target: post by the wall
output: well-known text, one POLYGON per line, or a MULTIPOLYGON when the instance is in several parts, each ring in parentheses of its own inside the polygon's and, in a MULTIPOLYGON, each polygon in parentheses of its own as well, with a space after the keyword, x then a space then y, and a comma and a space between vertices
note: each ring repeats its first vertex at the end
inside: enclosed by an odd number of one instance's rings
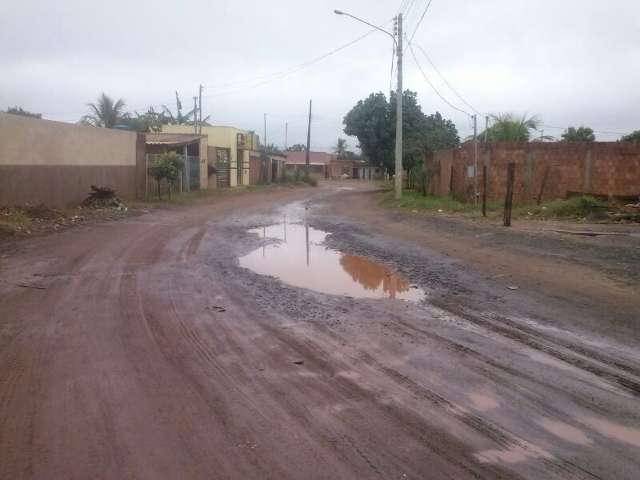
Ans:
POLYGON ((504 226, 511 226, 512 205, 513 199, 513 192, 515 172, 515 163, 511 161, 508 165, 507 174, 506 197, 505 195, 504 215, 503 222, 504 226))
POLYGON ((486 211, 487 191, 487 183, 488 185, 487 176, 487 166, 483 164, 483 177, 482 198, 482 213, 483 217, 486 217, 486 211))
POLYGON ((449 196, 453 197, 454 195, 453 189, 454 183, 454 168, 452 163, 450 170, 450 174, 449 191, 449 196))
POLYGON ((544 192, 548 179, 550 171, 551 165, 547 165, 545 168, 542 179, 539 192, 537 199, 537 205, 541 204, 544 192))
POLYGON ((586 153, 584 161, 583 170, 583 193, 592 193, 592 150, 593 149, 589 148, 586 153))

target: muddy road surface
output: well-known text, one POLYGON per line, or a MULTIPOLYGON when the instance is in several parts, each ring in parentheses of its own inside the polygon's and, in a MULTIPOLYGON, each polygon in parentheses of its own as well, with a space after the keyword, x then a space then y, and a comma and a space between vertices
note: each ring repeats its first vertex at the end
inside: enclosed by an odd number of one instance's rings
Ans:
POLYGON ((576 265, 553 256, 543 258, 511 242, 497 242, 492 254, 487 239, 464 242, 465 234, 376 211, 374 196, 365 187, 346 184, 299 189, 278 189, 235 196, 220 201, 168 208, 121 221, 87 226, 17 244, 0 261, 0 477, 10 479, 178 479, 469 479, 640 479, 640 338, 637 287, 593 266, 576 265))

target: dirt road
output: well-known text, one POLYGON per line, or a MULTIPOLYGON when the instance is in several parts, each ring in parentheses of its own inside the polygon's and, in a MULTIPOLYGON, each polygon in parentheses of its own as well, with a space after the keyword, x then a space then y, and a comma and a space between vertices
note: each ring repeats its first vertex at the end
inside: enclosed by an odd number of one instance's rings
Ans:
POLYGON ((640 295, 632 279, 638 266, 624 266, 639 250, 633 243, 617 246, 631 256, 620 261, 600 255, 598 245, 526 241, 514 233, 490 243, 484 230, 474 231, 456 224, 379 211, 373 195, 363 186, 324 185, 318 188, 273 190, 232 197, 221 201, 163 209, 121 221, 88 226, 23 242, 0 259, 0 477, 53 479, 122 478, 151 479, 204 478, 227 479, 427 479, 454 478, 635 479, 640 477, 640 295), (291 245, 291 265, 303 264, 286 283, 240 266, 271 267, 267 260, 291 245), (368 298, 321 293, 351 279, 368 298), (374 297, 410 291, 421 292, 411 301, 374 297), (336 282, 316 282, 327 272, 336 282), (292 286, 297 283, 314 285, 315 290, 292 286), (582 260, 569 255, 583 248, 582 260))

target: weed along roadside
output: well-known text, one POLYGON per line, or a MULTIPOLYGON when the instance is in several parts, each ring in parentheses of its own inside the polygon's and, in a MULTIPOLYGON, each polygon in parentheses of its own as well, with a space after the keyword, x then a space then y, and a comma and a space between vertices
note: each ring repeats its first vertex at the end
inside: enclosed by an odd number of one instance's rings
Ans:
MULTIPOLYGON (((566 199, 550 200, 542 203, 514 204, 512 211, 513 218, 523 220, 564 220, 575 223, 593 222, 605 224, 627 223, 631 225, 635 223, 640 223, 640 208, 627 202, 617 201, 608 202, 589 196, 576 196, 566 199)), ((427 195, 414 191, 405 191, 400 201, 395 199, 391 191, 386 191, 380 195, 380 204, 386 208, 398 209, 419 212, 446 214, 455 214, 463 218, 471 218, 478 219, 483 215, 480 207, 471 203, 463 202, 452 198, 427 195)), ((501 216, 505 202, 494 201, 487 203, 487 218, 491 221, 501 216)))

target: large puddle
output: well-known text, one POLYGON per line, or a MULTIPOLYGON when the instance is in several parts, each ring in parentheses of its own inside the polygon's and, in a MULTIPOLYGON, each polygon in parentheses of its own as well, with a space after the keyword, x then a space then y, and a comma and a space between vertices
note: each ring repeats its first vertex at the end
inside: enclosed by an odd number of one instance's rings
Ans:
POLYGON ((333 295, 343 295, 357 298, 398 299, 416 302, 426 297, 424 291, 411 285, 408 281, 397 275, 388 267, 358 256, 345 254, 327 247, 324 243, 328 233, 302 224, 284 222, 280 224, 249 230, 263 238, 273 241, 239 259, 240 265, 259 274, 273 276, 290 285, 333 295))

